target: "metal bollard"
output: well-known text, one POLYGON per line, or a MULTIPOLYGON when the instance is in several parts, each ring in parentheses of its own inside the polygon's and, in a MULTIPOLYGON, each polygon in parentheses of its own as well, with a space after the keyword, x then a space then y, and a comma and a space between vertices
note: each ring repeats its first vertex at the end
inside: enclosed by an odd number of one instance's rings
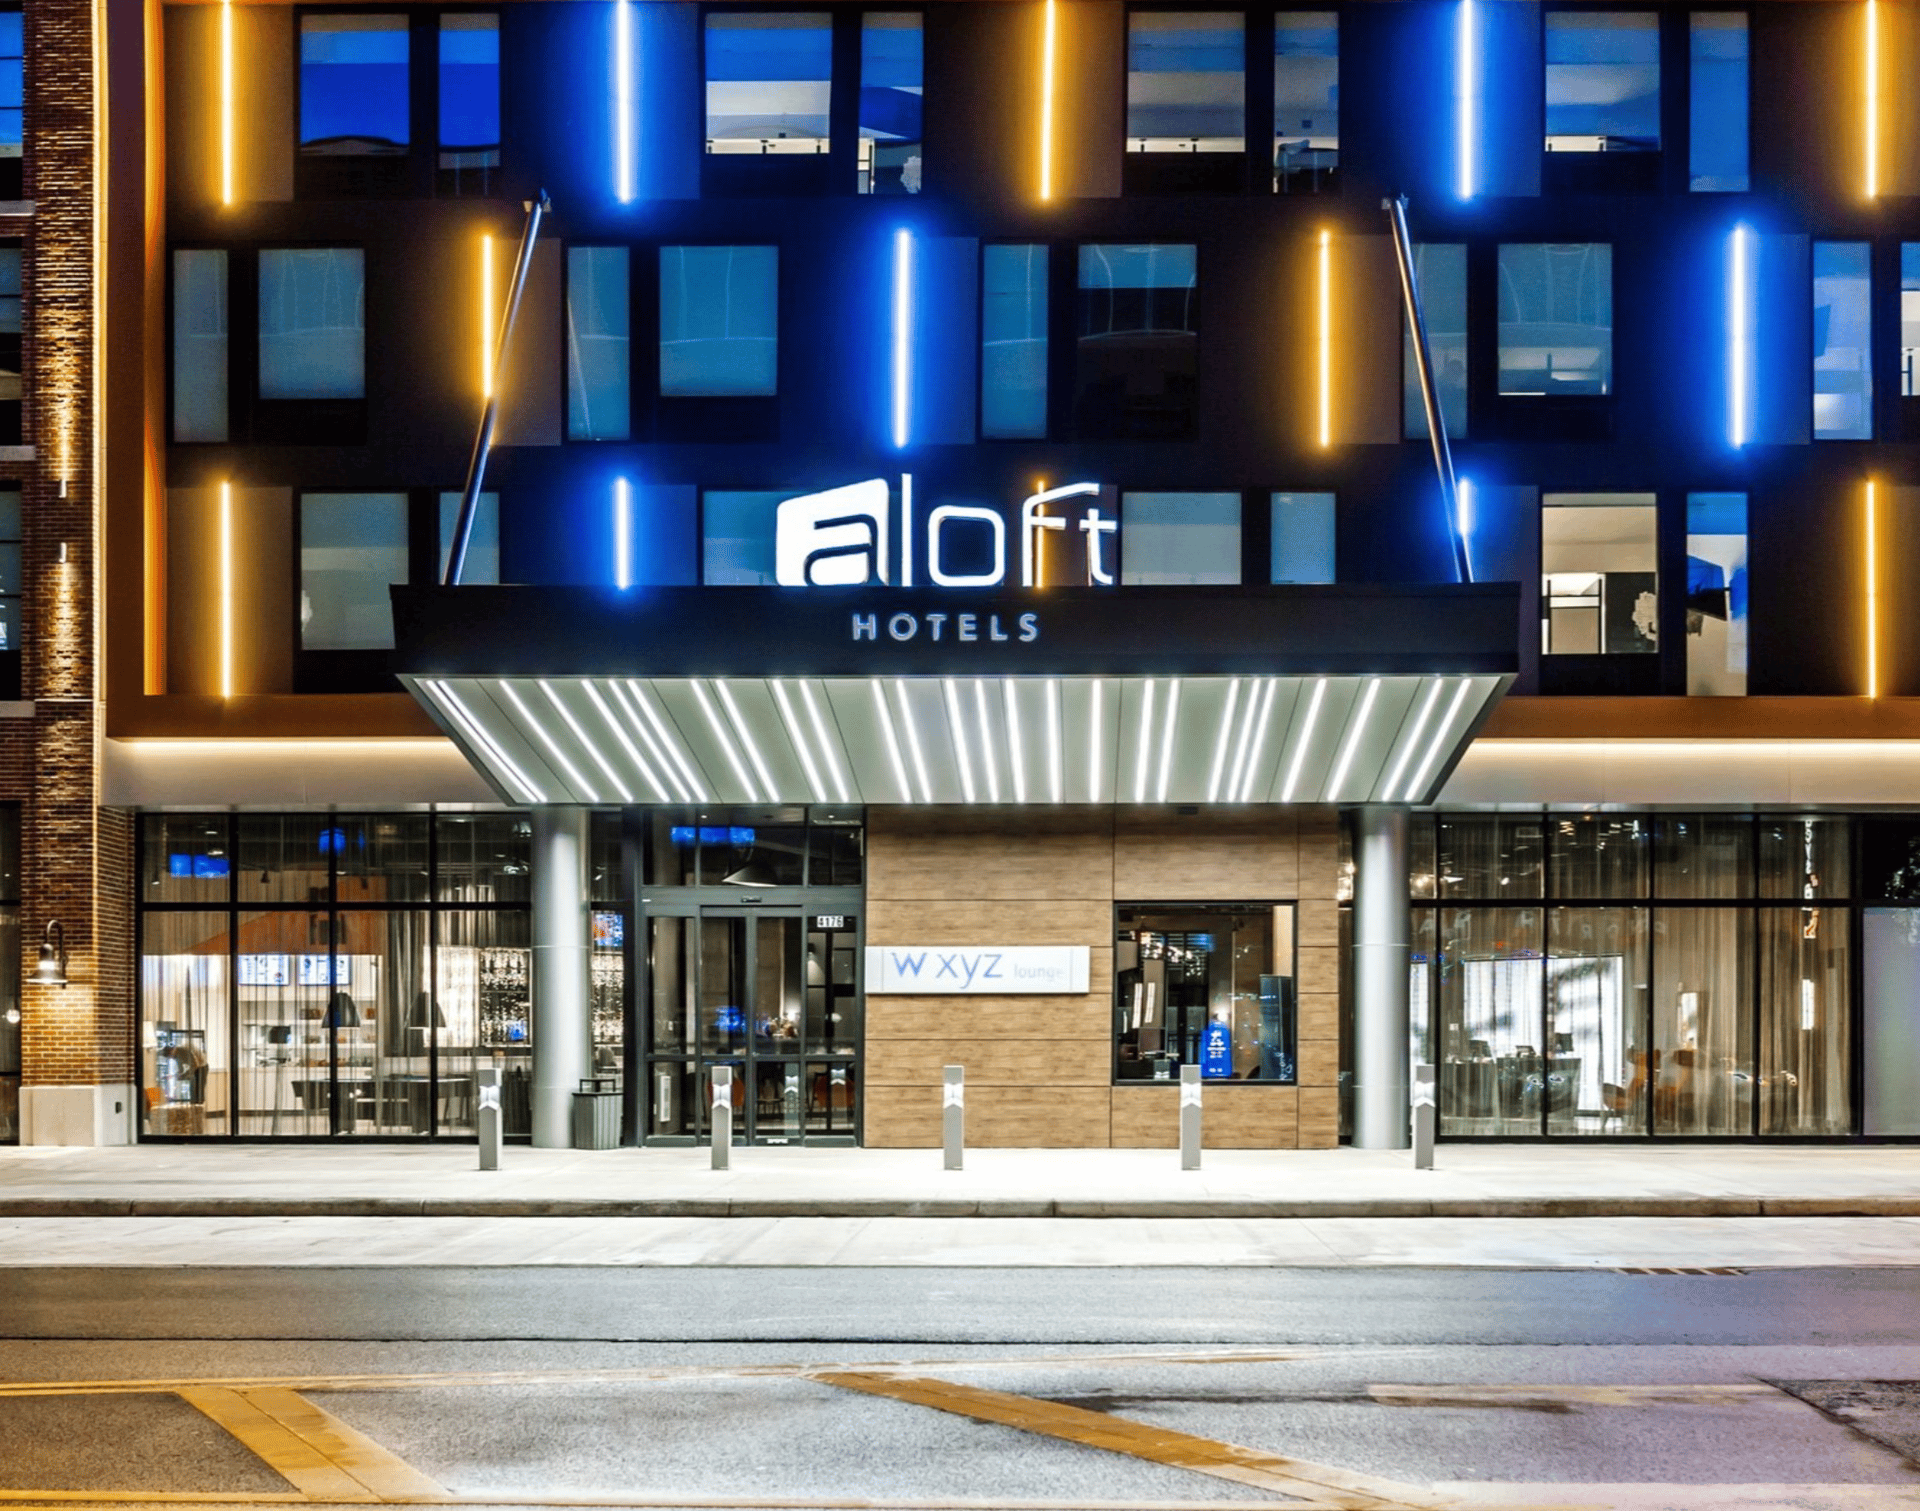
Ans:
POLYGON ((716 1170, 728 1170, 730 1162, 732 1119, 732 1089, 733 1067, 725 1065, 711 1067, 711 1113, 710 1122, 711 1144, 711 1169, 716 1170))
POLYGON ((501 1103, 500 1069, 496 1066, 483 1066, 476 1069, 477 1102, 476 1106, 479 1170, 496 1172, 499 1168, 503 1119, 501 1103))
POLYGON ((1430 1064, 1414 1065, 1411 1096, 1413 1160, 1414 1169, 1432 1170, 1437 1124, 1436 1067, 1430 1064))
POLYGON ((942 1111, 944 1156, 944 1169, 957 1172, 963 1168, 964 1128, 964 1068, 955 1064, 943 1067, 943 1088, 942 1111))
POLYGON ((1183 1172, 1201 1169, 1202 1116, 1200 1066, 1183 1065, 1180 1070, 1179 1113, 1181 1165, 1183 1172))

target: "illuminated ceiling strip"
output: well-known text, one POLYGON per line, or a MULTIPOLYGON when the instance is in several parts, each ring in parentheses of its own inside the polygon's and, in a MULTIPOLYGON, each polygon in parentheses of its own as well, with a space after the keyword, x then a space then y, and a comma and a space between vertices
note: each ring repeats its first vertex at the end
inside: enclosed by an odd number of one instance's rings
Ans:
POLYGON ((229 481, 222 481, 219 493, 219 616, 220 694, 223 699, 232 698, 234 691, 234 662, 232 508, 231 485, 229 481))
POLYGON ((980 736, 981 762, 988 786, 989 800, 996 805, 1000 800, 999 768, 997 744, 992 737, 992 729, 984 679, 975 679, 973 691, 980 736))
POLYGON ((1216 749, 1208 789, 1208 803, 1217 802, 1222 778, 1226 768, 1226 755, 1241 688, 1241 679, 1235 677, 1230 685, 1227 700, 1216 739, 1216 749))
POLYGON ((590 740, 577 720, 545 679, 539 679, 537 684, 577 739, 604 773, 618 795, 623 799, 631 799, 626 784, 615 771, 604 755, 599 742, 590 740))
POLYGON ((813 730, 821 745, 834 789, 837 801, 846 802, 852 799, 852 789, 841 761, 841 745, 839 740, 830 737, 811 682, 801 681, 799 687, 813 730))
POLYGON ((1445 716, 1437 729, 1432 743, 1418 771, 1403 795, 1403 801, 1412 799, 1415 794, 1425 792, 1429 778, 1441 753, 1450 748, 1448 742, 1452 729, 1473 686, 1473 679, 1463 677, 1445 716))
POLYGON ((1478 122, 1478 46, 1476 0, 1459 0, 1456 16, 1455 62, 1456 74, 1456 153, 1457 195, 1462 200, 1472 200, 1477 192, 1476 169, 1478 122))
POLYGON ((742 789, 752 798, 755 794, 753 782, 740 755, 723 725, 711 699, 698 679, 694 679, 689 684, 715 738, 742 789))
POLYGON ((598 801, 597 795, 557 745, 542 725, 533 719, 530 711, 510 682, 501 679, 495 684, 519 714, 524 728, 531 730, 552 757, 557 768, 566 776, 576 793, 586 796, 591 801, 598 801))
POLYGON ((614 12, 615 26, 614 56, 615 70, 615 110, 616 196, 622 204, 631 203, 636 196, 635 171, 635 134, 632 43, 632 8, 630 0, 615 0, 614 12))
POLYGON ((900 228, 894 234, 893 289, 892 435, 895 449, 906 448, 910 438, 912 356, 913 238, 906 229, 900 228))
POLYGON ((1026 791, 1024 742, 1018 706, 1015 679, 1008 678, 1002 682, 1005 717, 1008 733, 1014 802, 1024 804, 1027 800, 1026 791))
POLYGON ((1319 233, 1318 254, 1318 436, 1320 448, 1329 448, 1332 443, 1331 410, 1332 406, 1331 355, 1332 340, 1330 232, 1324 229, 1319 233))
POLYGON ((1103 710, 1103 682, 1096 678, 1091 685, 1091 715, 1089 722, 1088 781, 1089 801, 1100 802, 1102 794, 1102 750, 1104 725, 1103 710))
POLYGON ((1277 679, 1267 679, 1254 726, 1254 740, 1238 800, 1243 802, 1252 800, 1253 786, 1258 772, 1260 759, 1271 724, 1271 711, 1277 696, 1279 683, 1277 679))
POLYGON ((220 20, 220 119, 221 201, 224 206, 232 207, 235 197, 235 96, 233 15, 230 0, 222 0, 220 20))
POLYGON ((1380 678, 1371 678, 1363 695, 1359 710, 1348 730, 1343 750, 1337 760, 1325 794, 1328 800, 1337 800, 1370 718, 1382 684, 1380 678))
POLYGON ((1300 738, 1296 745, 1280 795, 1280 802, 1292 803, 1302 771, 1306 754, 1312 739, 1328 685, 1326 678, 1316 679, 1300 738))
POLYGON ((1871 699, 1879 696, 1878 639, 1879 629, 1877 550, 1877 487, 1874 480, 1868 478, 1865 487, 1865 602, 1866 696, 1871 699))
POLYGON ((903 802, 912 803, 913 796, 901 750, 899 738, 887 706, 881 683, 877 680, 870 683, 877 716, 883 735, 898 789, 903 802))
POLYGON ((753 739, 750 727, 738 708, 731 689, 726 681, 715 678, 713 684, 721 701, 725 706, 746 750, 755 771, 761 782, 766 801, 778 801, 778 791, 768 771, 757 744, 753 739))
MULTIPOLYGON (((976 797, 969 752, 955 685, 951 679, 944 679, 943 694, 952 742, 955 747, 965 801, 970 804, 976 801, 976 797)), ((916 759, 919 754, 916 743, 916 759)))
POLYGON ((1057 805, 1064 800, 1063 717, 1060 685, 1058 679, 1050 679, 1047 683, 1049 770, 1051 801, 1057 805))
POLYGON ((615 736, 642 777, 654 791, 658 801, 670 801, 672 796, 670 789, 633 743, 622 720, 609 707, 595 683, 583 679, 581 686, 603 721, 615 736))
POLYGON ((1249 689, 1242 717, 1233 763, 1225 787, 1227 800, 1232 801, 1241 790, 1250 761, 1253 733, 1258 715, 1258 707, 1264 692, 1265 683, 1257 682, 1249 689))
POLYGON ((497 766, 519 784, 524 800, 536 803, 547 802, 544 791, 531 782, 522 770, 488 734, 450 686, 442 682, 423 680, 420 684, 466 733, 471 743, 485 752, 497 766))
POLYGON ((480 375, 480 390, 483 398, 491 398, 493 393, 494 337, 494 263, 491 234, 483 233, 480 238, 478 333, 478 352, 480 375))
POLYGON ((1750 432, 1751 348, 1750 229, 1743 224, 1734 227, 1730 237, 1728 295, 1729 345, 1728 366, 1729 402, 1729 443, 1737 449, 1747 445, 1750 432))
POLYGON ((795 715, 783 683, 774 679, 770 684, 790 741, 799 755, 812 793, 821 798, 827 795, 811 750, 795 715))
POLYGON ((913 717, 907 698, 904 681, 896 679, 894 683, 895 698, 908 739, 908 744, 922 803, 931 803, 931 788, 918 723, 913 717))
POLYGON ((1381 789, 1381 800, 1392 801, 1394 792, 1406 770, 1442 692, 1445 679, 1435 678, 1430 681, 1415 722, 1402 747, 1401 754, 1381 789))
POLYGON ((1881 84, 1878 0, 1865 0, 1865 50, 1864 131, 1865 193, 1868 198, 1877 198, 1880 192, 1880 146, 1881 84))
POLYGON ((690 762, 682 752, 680 744, 668 727, 663 717, 657 714, 642 694, 638 684, 629 679, 625 687, 615 681, 608 684, 624 712, 630 704, 635 728, 668 775, 680 787, 684 801, 705 801, 706 793, 690 762))
POLYGON ((1177 723, 1178 709, 1183 684, 1179 678, 1173 678, 1171 682, 1164 716, 1158 780, 1156 790, 1156 802, 1167 802, 1170 785, 1172 752, 1177 723))
POLYGON ((621 590, 629 590, 633 584, 632 560, 633 552, 631 484, 626 477, 615 479, 614 490, 614 554, 615 586, 621 590))
POLYGON ((1139 734, 1136 755, 1134 797, 1136 803, 1145 802, 1147 792, 1155 695, 1155 683, 1152 678, 1144 682, 1143 703, 1138 722, 1139 734))
POLYGON ((1052 176, 1057 19, 1056 14, 1056 0, 1044 0, 1041 81, 1041 99, 1039 183, 1039 198, 1043 201, 1051 200, 1053 191, 1052 176))

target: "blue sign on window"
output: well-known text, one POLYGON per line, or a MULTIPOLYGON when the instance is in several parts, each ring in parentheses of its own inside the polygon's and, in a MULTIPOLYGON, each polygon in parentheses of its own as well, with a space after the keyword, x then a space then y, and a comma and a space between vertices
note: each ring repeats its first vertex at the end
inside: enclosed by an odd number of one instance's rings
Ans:
POLYGON ((1209 1021, 1202 1036, 1200 1055, 1202 1079, 1231 1079, 1233 1071, 1231 1032, 1227 1024, 1217 1021, 1209 1021))
POLYGON ((677 848, 690 848, 696 843, 717 846, 750 847, 756 842, 756 831, 750 827, 695 826, 673 826, 669 832, 669 843, 677 848))

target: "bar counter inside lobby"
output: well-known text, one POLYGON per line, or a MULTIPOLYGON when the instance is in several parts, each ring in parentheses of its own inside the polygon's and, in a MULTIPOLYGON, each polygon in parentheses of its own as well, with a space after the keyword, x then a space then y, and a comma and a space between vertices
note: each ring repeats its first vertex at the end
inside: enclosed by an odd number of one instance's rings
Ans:
POLYGON ((1920 1217, 1920 1146, 1565 1146, 1440 1145, 1434 1170, 1416 1170, 1405 1151, 1206 1151, 1200 1171, 1182 1172, 1177 1150, 968 1150, 963 1171, 944 1171, 940 1151, 735 1147, 728 1171, 711 1170, 706 1148, 646 1148, 594 1152, 507 1147, 498 1172, 480 1172, 474 1146, 137 1146, 117 1148, 29 1147, 0 1150, 0 1218, 57 1217, 950 1217, 1042 1218, 1629 1217, 1920 1217))

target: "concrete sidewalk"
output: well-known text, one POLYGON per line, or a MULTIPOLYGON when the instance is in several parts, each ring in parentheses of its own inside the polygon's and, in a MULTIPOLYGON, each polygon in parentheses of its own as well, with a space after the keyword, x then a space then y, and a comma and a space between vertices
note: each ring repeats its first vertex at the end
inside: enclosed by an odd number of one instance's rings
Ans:
POLYGON ((1433 1171, 1414 1171, 1408 1154, 1364 1151, 1207 1151, 1200 1172, 1181 1172, 1173 1150, 971 1150, 963 1172, 944 1172, 939 1151, 736 1147, 729 1172, 711 1171, 706 1149, 566 1151, 508 1147, 499 1172, 479 1172, 474 1146, 162 1146, 0 1149, 0 1217, 168 1216, 1177 1217, 1203 1218, 1920 1216, 1920 1147, 1568 1146, 1442 1145, 1433 1171))

